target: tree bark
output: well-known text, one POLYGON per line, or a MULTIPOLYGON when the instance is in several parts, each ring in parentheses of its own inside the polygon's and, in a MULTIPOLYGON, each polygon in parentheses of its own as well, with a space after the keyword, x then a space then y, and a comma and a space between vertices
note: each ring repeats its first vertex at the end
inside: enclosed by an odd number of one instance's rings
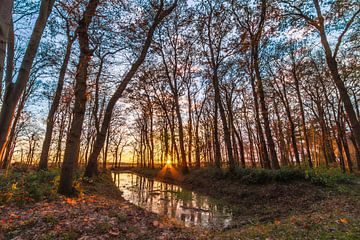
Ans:
POLYGON ((23 59, 19 70, 16 82, 13 85, 12 83, 7 87, 3 103, 0 114, 0 156, 2 156, 6 148, 7 139, 9 134, 11 125, 13 118, 16 106, 28 82, 31 68, 37 52, 44 29, 46 25, 47 20, 52 10, 53 5, 56 0, 42 0, 41 2, 39 15, 37 19, 28 45, 23 59))
POLYGON ((214 112, 214 120, 213 137, 214 145, 213 143, 214 153, 215 165, 217 168, 221 168, 221 163, 222 161, 220 144, 219 140, 218 125, 218 106, 215 102, 214 112))
POLYGON ((45 136, 42 148, 39 165, 39 170, 46 170, 48 167, 48 158, 51 142, 53 131, 55 120, 55 115, 59 106, 64 83, 65 76, 69 61, 71 54, 71 50, 74 40, 75 42, 76 37, 70 37, 68 32, 68 36, 66 50, 60 71, 57 86, 47 119, 47 124, 46 129, 45 136))
MULTIPOLYGON (((360 146, 360 124, 357 118, 356 113, 353 106, 346 87, 339 73, 336 57, 337 52, 336 49, 334 55, 333 54, 329 43, 327 37, 325 29, 324 21, 324 17, 322 15, 320 7, 318 0, 313 0, 317 12, 318 20, 318 24, 316 27, 320 35, 321 43, 324 49, 326 61, 332 78, 338 90, 346 112, 347 112, 348 118, 354 133, 354 138, 357 146, 360 146)), ((342 43, 340 38, 338 44, 342 43)), ((357 14, 359 13, 359 9, 356 13, 357 14)))
POLYGON ((4 73, 4 67, 6 52, 9 36, 8 37, 9 33, 12 23, 11 22, 13 6, 13 0, 0 0, 0 97, 2 94, 2 84, 4 73))
POLYGON ((93 16, 95 15, 99 0, 90 0, 86 7, 77 29, 80 49, 80 53, 75 80, 75 100, 73 112, 73 118, 66 142, 63 165, 61 171, 60 182, 58 190, 59 193, 65 195, 70 196, 75 194, 73 186, 73 176, 76 163, 78 159, 80 147, 80 140, 84 118, 86 107, 87 98, 86 93, 87 86, 88 68, 90 60, 91 60, 92 52, 89 48, 89 38, 88 33, 89 25, 91 24, 93 16))
POLYGON ((271 165, 273 169, 278 169, 280 168, 279 163, 277 158, 277 154, 275 148, 275 143, 274 143, 271 131, 269 117, 268 111, 265 99, 265 95, 263 87, 262 80, 259 67, 257 45, 255 45, 253 51, 253 58, 254 56, 253 65, 255 71, 255 75, 257 79, 256 83, 257 89, 257 93, 259 98, 261 113, 263 118, 265 134, 267 141, 267 145, 270 153, 270 157, 271 165))
POLYGON ((305 141, 306 149, 306 154, 308 161, 309 167, 313 169, 313 165, 311 155, 309 139, 307 132, 305 116, 303 105, 303 102, 300 91, 299 80, 297 76, 295 63, 293 63, 293 66, 292 73, 295 85, 296 93, 299 104, 300 109, 301 121, 302 129, 305 141))

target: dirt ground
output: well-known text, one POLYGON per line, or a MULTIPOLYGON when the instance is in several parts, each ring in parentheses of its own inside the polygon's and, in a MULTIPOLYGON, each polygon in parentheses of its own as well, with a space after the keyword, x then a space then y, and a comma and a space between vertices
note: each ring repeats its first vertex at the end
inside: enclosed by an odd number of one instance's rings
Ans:
MULTIPOLYGON (((216 239, 334 239, 360 239, 360 184, 340 185, 332 188, 316 186, 308 182, 302 181, 293 181, 289 183, 243 184, 227 179, 222 180, 195 176, 189 174, 180 182, 176 182, 172 179, 159 179, 172 183, 176 183, 187 189, 211 196, 219 201, 232 206, 235 220, 229 228, 211 233, 211 238, 216 239)), ((156 172, 135 170, 135 172, 151 177, 156 177, 156 172)))

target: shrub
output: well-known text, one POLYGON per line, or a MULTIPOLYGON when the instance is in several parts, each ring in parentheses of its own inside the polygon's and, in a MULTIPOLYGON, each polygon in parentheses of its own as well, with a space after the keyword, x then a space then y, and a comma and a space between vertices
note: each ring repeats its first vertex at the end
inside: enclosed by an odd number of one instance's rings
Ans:
POLYGON ((57 197, 57 189, 59 181, 59 170, 51 170, 49 171, 37 171, 23 172, 9 171, 8 176, 0 176, 0 202, 8 202, 13 201, 20 205, 33 201, 39 201, 45 199, 53 199, 57 197))
POLYGON ((287 183, 293 181, 308 181, 316 185, 331 187, 337 184, 349 184, 354 182, 354 176, 349 174, 344 174, 338 169, 329 169, 323 168, 309 169, 305 169, 286 167, 277 170, 246 168, 247 169, 240 168, 236 168, 235 171, 231 172, 227 170, 208 167, 206 168, 194 170, 188 179, 190 181, 198 179, 214 179, 218 180, 225 179, 229 179, 247 184, 261 184, 273 182, 280 182, 287 183))
POLYGON ((330 169, 319 168, 315 169, 307 170, 305 172, 305 179, 316 185, 323 186, 333 186, 337 184, 351 184, 353 183, 355 178, 354 176, 349 174, 343 173, 338 169, 330 169))

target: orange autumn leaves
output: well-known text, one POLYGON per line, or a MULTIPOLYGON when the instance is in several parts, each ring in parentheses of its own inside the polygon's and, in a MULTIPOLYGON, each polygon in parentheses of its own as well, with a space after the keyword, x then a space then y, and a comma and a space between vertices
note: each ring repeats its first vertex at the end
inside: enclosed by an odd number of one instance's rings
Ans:
POLYGON ((91 196, 85 199, 86 198, 65 198, 64 201, 65 202, 70 205, 75 205, 79 202, 86 203, 84 202, 94 203, 97 201, 94 198, 94 196, 91 196))

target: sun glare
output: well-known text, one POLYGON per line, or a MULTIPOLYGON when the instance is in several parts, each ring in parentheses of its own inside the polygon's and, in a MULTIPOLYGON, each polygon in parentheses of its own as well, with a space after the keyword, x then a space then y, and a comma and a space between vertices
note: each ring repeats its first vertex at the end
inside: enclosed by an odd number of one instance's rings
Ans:
POLYGON ((167 160, 166 163, 168 165, 172 164, 171 163, 171 160, 167 160))

